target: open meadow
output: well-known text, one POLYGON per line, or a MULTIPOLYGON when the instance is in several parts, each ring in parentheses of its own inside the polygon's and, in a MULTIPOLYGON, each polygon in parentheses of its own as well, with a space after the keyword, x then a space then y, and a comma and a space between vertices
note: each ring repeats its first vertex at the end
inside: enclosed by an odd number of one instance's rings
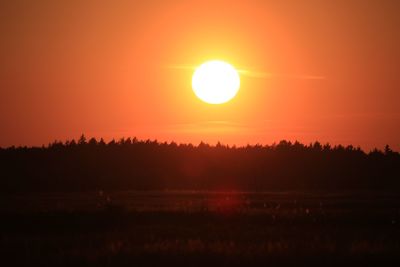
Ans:
POLYGON ((357 265, 368 266, 388 266, 400 261, 400 195, 360 192, 336 194, 287 192, 276 193, 172 191, 158 192, 98 192, 87 193, 50 193, 15 195, 5 195, 1 196, 0 247, 2 262, 9 266, 200 266, 210 265, 231 266, 321 266, 357 265))

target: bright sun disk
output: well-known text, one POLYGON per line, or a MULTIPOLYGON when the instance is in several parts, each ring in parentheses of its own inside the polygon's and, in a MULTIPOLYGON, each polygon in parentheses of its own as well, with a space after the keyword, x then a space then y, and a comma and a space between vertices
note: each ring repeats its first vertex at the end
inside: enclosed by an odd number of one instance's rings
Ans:
POLYGON ((220 104, 230 101, 237 93, 240 86, 240 78, 238 73, 233 66, 225 62, 217 60, 211 60, 213 61, 208 61, 199 66, 195 71, 192 78, 192 88, 197 97, 203 101, 210 104, 220 104))

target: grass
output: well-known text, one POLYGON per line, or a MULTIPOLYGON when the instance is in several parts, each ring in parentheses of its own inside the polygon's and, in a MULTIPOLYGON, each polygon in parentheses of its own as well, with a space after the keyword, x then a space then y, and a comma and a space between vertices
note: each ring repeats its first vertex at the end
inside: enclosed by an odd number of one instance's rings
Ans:
POLYGON ((396 195, 344 194, 336 195, 296 193, 224 193, 202 192, 118 192, 111 195, 99 192, 87 194, 64 194, 17 196, 3 196, 0 248, 2 261, 7 266, 158 266, 321 266, 355 265, 364 266, 388 266, 400 261, 400 199, 396 195))

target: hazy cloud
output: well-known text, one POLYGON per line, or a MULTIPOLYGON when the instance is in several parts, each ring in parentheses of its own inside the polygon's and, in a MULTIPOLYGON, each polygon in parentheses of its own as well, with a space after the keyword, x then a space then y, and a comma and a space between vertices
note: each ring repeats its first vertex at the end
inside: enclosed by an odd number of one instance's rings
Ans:
POLYGON ((183 123, 171 124, 167 127, 167 131, 177 133, 175 132, 186 133, 199 133, 228 132, 241 132, 250 131, 252 128, 248 126, 233 122, 220 120, 212 120, 208 121, 204 121, 192 123, 183 123))
MULTIPOLYGON (((249 69, 239 69, 237 70, 239 74, 247 77, 256 78, 282 78, 291 79, 312 80, 323 80, 327 78, 325 76, 317 75, 312 75, 306 74, 308 75, 288 74, 283 74, 267 72, 251 70, 249 69)), ((197 66, 186 64, 177 64, 173 65, 166 65, 165 67, 169 69, 186 70, 195 70, 197 66)))

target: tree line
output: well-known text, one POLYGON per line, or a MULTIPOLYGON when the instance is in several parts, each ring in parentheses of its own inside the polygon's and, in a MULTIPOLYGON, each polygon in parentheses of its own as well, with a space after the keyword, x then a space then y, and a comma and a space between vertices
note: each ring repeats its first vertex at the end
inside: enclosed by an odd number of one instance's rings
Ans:
POLYGON ((92 138, 88 140, 83 134, 79 139, 64 142, 56 141, 47 146, 37 147, 18 147, 0 148, 0 192, 29 192, 46 191, 59 192, 105 190, 247 190, 251 191, 308 190, 336 191, 359 190, 385 190, 398 192, 400 188, 400 153, 391 150, 387 145, 383 152, 376 149, 367 153, 358 147, 337 145, 333 146, 316 142, 308 145, 284 140, 272 145, 251 145, 240 147, 219 144, 212 146, 203 142, 198 145, 170 143, 132 138, 123 138, 118 141, 113 140, 109 142, 92 138))

